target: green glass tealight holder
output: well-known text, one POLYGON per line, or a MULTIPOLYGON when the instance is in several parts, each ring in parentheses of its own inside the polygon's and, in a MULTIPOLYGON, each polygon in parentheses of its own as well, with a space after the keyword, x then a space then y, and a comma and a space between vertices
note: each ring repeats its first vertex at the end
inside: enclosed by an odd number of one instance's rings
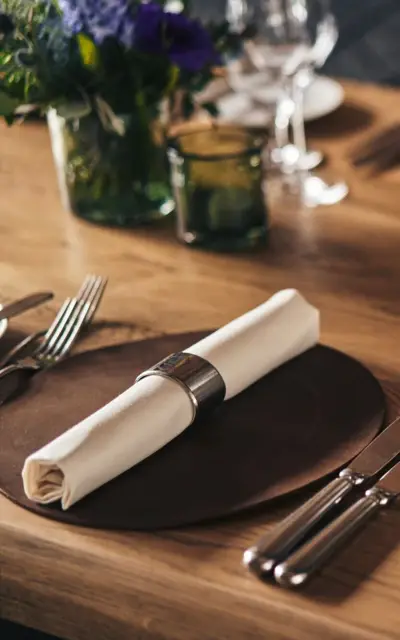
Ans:
POLYGON ((177 221, 177 233, 180 240, 188 245, 199 246, 220 251, 246 250, 266 243, 268 227, 268 218, 262 161, 262 154, 265 143, 265 137, 244 128, 222 126, 184 132, 169 141, 169 156, 171 167, 171 178, 175 197, 177 221))

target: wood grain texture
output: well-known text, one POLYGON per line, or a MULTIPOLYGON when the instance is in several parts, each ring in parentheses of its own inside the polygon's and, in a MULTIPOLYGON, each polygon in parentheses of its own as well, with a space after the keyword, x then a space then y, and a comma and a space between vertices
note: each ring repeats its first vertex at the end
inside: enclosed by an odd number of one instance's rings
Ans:
MULTIPOLYGON (((136 338, 221 325, 262 301, 282 286, 298 287, 322 312, 324 342, 347 352, 370 366, 383 379, 392 410, 400 398, 400 245, 400 172, 394 171, 375 177, 351 167, 347 158, 355 146, 398 118, 400 93, 393 90, 346 83, 347 100, 343 109, 310 127, 313 144, 329 154, 327 172, 345 176, 351 187, 351 197, 339 206, 301 213, 271 190, 272 228, 269 248, 254 255, 224 256, 190 250, 177 244, 169 227, 128 232, 98 228, 81 222, 61 210, 46 130, 36 125, 0 131, 0 280, 1 302, 34 290, 52 288, 58 293, 54 302, 13 322, 14 336, 44 327, 51 321, 60 299, 74 291, 87 271, 109 274, 110 286, 99 315, 98 330, 85 341, 84 349, 136 338)), ((259 582, 245 572, 240 563, 243 549, 299 503, 300 498, 217 524, 152 534, 130 534, 83 530, 43 520, 0 498, 0 616, 74 640, 174 639, 179 640, 234 640, 267 638, 273 640, 398 640, 400 636, 400 508, 388 510, 341 553, 303 593, 289 593, 259 582)))

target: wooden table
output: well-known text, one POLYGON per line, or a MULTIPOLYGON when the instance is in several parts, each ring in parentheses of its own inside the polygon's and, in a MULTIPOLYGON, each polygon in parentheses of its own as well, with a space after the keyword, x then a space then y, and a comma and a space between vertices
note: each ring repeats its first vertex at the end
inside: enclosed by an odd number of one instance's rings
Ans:
MULTIPOLYGON (((384 382, 392 412, 400 406, 400 210, 400 172, 393 171, 374 178, 349 166, 347 155, 357 142, 399 117, 400 91, 346 83, 347 102, 340 111, 309 127, 314 145, 329 153, 329 171, 347 177, 352 195, 343 205, 302 213, 276 202, 273 208, 273 224, 269 249, 250 256, 222 256, 191 250, 177 244, 169 228, 132 231, 108 230, 83 223, 61 210, 46 130, 40 124, 1 130, 0 149, 0 288, 3 301, 36 289, 55 289, 58 298, 49 306, 13 322, 14 336, 47 326, 62 298, 74 291, 87 271, 109 274, 110 286, 102 307, 97 331, 85 342, 84 349, 159 334, 220 325, 260 303, 276 290, 288 286, 298 287, 322 312, 324 342, 346 351, 369 365, 384 382)), ((323 571, 303 593, 291 593, 260 583, 241 567, 242 550, 298 503, 298 499, 232 520, 183 530, 144 534, 81 530, 41 519, 0 498, 0 616, 73 640, 177 639, 182 640, 264 639, 273 640, 371 640, 400 638, 400 510, 393 508, 381 516, 323 571)))

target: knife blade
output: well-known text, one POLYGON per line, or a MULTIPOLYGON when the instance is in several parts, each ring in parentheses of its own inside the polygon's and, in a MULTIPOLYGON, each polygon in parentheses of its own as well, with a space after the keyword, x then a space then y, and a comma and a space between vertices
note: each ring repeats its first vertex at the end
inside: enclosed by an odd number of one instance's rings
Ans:
POLYGON ((317 570, 321 569, 325 563, 352 535, 356 531, 368 522, 376 512, 387 506, 400 496, 400 461, 378 481, 376 485, 366 491, 364 497, 347 509, 341 515, 281 564, 276 567, 274 573, 277 582, 283 587, 298 587, 304 584, 317 570))
POLYGON ((0 321, 6 320, 19 315, 44 303, 50 300, 54 297, 54 294, 50 292, 44 292, 42 293, 36 293, 19 300, 6 305, 0 308, 0 321))
POLYGON ((282 562, 319 522, 346 496, 357 488, 368 483, 375 477, 380 475, 399 453, 400 445, 400 416, 380 434, 339 476, 287 518, 270 533, 263 537, 254 545, 246 550, 243 557, 243 564, 258 575, 265 577, 272 574, 276 565, 282 562))

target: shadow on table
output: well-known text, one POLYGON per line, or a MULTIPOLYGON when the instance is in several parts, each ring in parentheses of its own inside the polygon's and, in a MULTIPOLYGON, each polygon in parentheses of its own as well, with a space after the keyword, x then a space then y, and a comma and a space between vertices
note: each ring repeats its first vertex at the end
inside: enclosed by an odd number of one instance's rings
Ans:
POLYGON ((311 599, 326 603, 339 603, 349 598, 368 581, 370 588, 374 589, 374 574, 384 563, 388 563, 390 555, 399 546, 400 508, 393 508, 381 512, 364 530, 354 536, 351 542, 334 556, 323 571, 305 586, 301 593, 305 599, 311 599))
POLYGON ((23 332, 8 328, 6 334, 1 338, 0 345, 0 358, 4 357, 12 348, 27 336, 23 332))
POLYGON ((307 124, 307 132, 312 137, 334 138, 347 133, 353 134, 358 131, 368 128, 372 123, 374 119, 373 113, 353 103, 345 102, 338 110, 319 119, 311 122, 307 124))
MULTIPOLYGON (((295 592, 306 600, 312 600, 324 603, 339 603, 348 599, 368 582, 370 589, 374 589, 374 574, 383 564, 389 562, 390 556, 399 544, 400 516, 400 509, 397 505, 386 510, 382 510, 366 527, 353 535, 352 539, 334 554, 321 571, 314 576, 304 587, 295 592)), ((317 490, 326 484, 327 480, 313 485, 313 491, 304 490, 268 503, 268 513, 282 511, 280 519, 292 512, 317 490)), ((266 522, 266 507, 260 506, 229 519, 229 525, 233 528, 243 522, 243 532, 250 526, 260 526, 266 522)), ((272 579, 267 579, 264 584, 280 589, 272 579)), ((229 541, 225 541, 225 546, 230 546, 229 541)), ((240 547, 240 552, 244 552, 244 547, 240 547)), ((201 529, 196 532, 198 537, 201 529)))
POLYGON ((0 620, 0 637, 6 640, 57 640, 56 638, 32 629, 27 628, 4 620, 0 620))
MULTIPOLYGON (((83 345, 90 343, 93 338, 97 338, 100 332, 113 334, 118 331, 118 342, 129 341, 131 334, 135 337, 135 333, 139 329, 143 334, 143 328, 133 323, 122 321, 110 321, 104 320, 94 322, 89 331, 83 333, 80 337, 79 343, 83 345)), ((0 359, 4 357, 8 352, 16 346, 23 340, 28 337, 28 334, 8 328, 7 332, 0 342, 0 359)), ((32 352, 32 346, 38 346, 39 342, 28 345, 26 351, 19 354, 21 356, 27 355, 32 352)))

